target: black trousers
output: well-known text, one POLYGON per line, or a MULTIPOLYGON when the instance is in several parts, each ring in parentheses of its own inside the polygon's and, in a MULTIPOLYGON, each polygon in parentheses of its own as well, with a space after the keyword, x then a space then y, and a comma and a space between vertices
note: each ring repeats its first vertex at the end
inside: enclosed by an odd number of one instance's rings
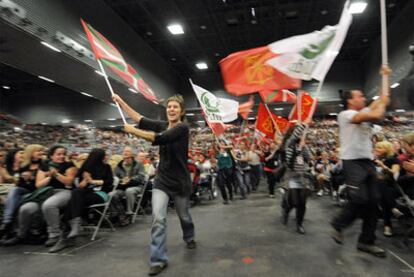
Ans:
POLYGON ((332 220, 332 225, 335 229, 340 230, 344 229, 354 222, 355 219, 359 217, 363 219, 362 231, 359 237, 358 241, 367 244, 374 244, 376 238, 375 233, 377 222, 377 206, 380 196, 380 192, 378 188, 377 182, 375 165, 371 160, 365 159, 358 160, 343 160, 343 168, 345 176, 345 183, 348 187, 350 200, 344 207, 340 213, 332 220))
POLYGON ((65 212, 65 220, 69 220, 74 218, 83 216, 85 212, 85 208, 91 205, 96 204, 104 203, 104 199, 94 192, 89 190, 77 188, 72 191, 72 195, 65 212))
POLYGON ((274 173, 270 171, 266 171, 266 177, 268 185, 268 190, 270 195, 274 195, 274 193, 276 182, 277 181, 276 177, 274 173))
POLYGON ((292 208, 296 208, 296 219, 297 225, 302 225, 306 211, 306 206, 307 198, 309 193, 308 189, 303 188, 305 189, 289 189, 285 195, 284 196, 282 203, 282 208, 286 211, 284 212, 289 213, 292 208))
POLYGON ((231 201, 233 198, 233 187, 232 182, 233 174, 232 169, 226 168, 225 168, 218 170, 217 183, 221 192, 221 194, 224 200, 228 200, 228 194, 229 196, 231 201), (226 187, 228 191, 228 193, 227 194, 226 187))
POLYGON ((251 183, 252 189, 253 191, 257 190, 259 184, 261 172, 260 171, 260 165, 250 165, 251 167, 250 174, 251 178, 251 183))

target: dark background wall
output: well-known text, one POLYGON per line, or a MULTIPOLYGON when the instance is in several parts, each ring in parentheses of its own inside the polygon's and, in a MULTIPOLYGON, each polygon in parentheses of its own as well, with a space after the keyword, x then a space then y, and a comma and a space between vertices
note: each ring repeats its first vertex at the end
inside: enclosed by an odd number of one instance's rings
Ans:
MULTIPOLYGON (((392 95, 392 106, 402 108, 413 110, 413 106, 407 100, 409 95, 406 85, 403 80, 407 75, 413 66, 413 56, 409 54, 408 47, 414 44, 414 1, 411 1, 405 8, 403 12, 388 28, 388 43, 389 63, 393 71, 391 78, 391 84, 398 82, 400 86, 393 90, 392 95)), ((372 43, 371 51, 368 52, 363 62, 365 76, 364 89, 367 95, 371 97, 377 94, 381 82, 379 74, 379 70, 381 62, 381 42, 379 38, 378 40, 372 43)))

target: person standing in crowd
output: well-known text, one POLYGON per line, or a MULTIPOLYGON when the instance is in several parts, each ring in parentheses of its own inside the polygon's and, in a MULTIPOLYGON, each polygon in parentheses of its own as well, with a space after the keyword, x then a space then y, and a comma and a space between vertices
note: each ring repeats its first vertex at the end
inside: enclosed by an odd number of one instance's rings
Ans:
POLYGON ((238 187, 240 190, 241 198, 242 200, 247 198, 247 194, 250 193, 250 186, 251 182, 250 175, 250 167, 248 163, 250 160, 248 156, 248 149, 245 142, 241 141, 238 145, 238 149, 231 152, 236 163, 236 175, 238 187))
POLYGON ((306 119, 303 124, 298 124, 286 132, 281 147, 283 149, 285 158, 286 170, 285 177, 287 181, 288 190, 283 199, 282 204, 282 224, 287 225, 289 213, 292 208, 296 208, 296 222, 297 232, 300 234, 305 234, 305 230, 303 226, 304 217, 306 212, 306 203, 309 192, 307 179, 304 174, 310 170, 308 165, 311 159, 311 155, 305 144, 305 137, 304 132, 307 124, 309 123, 310 119, 306 119))
POLYGON ((77 188, 74 189, 71 194, 71 198, 65 210, 64 220, 69 223, 70 231, 68 234, 63 234, 58 241, 48 252, 54 253, 62 250, 67 247, 75 245, 75 238, 79 235, 81 225, 82 217, 85 213, 87 207, 94 204, 100 204, 109 200, 109 192, 111 192, 113 184, 113 174, 110 165, 106 163, 107 157, 105 151, 102 149, 94 148, 90 153, 77 174, 77 188))
POLYGON ((268 151, 264 152, 265 160, 264 166, 264 170, 266 174, 266 180, 267 178, 269 197, 271 198, 275 198, 275 187, 277 181, 278 183, 277 175, 281 175, 276 172, 281 169, 282 164, 279 158, 280 157, 279 153, 280 153, 279 149, 275 141, 271 141, 269 145, 269 147, 268 151))
MULTIPOLYGON (((343 209, 331 222, 333 229, 330 236, 339 244, 343 244, 343 236, 342 231, 347 227, 360 215, 363 221, 361 233, 358 240, 357 249, 379 257, 385 257, 386 253, 383 249, 375 245, 375 233, 377 222, 377 206, 379 199, 379 192, 377 183, 375 163, 373 161, 373 150, 371 129, 370 122, 383 119, 389 100, 388 92, 389 90, 389 85, 383 87, 380 97, 366 108, 366 99, 360 90, 343 91, 341 95, 346 109, 338 115, 340 141, 341 153, 340 157, 343 162, 343 169, 350 199, 343 209)), ((383 65, 381 69, 381 75, 388 80, 391 71, 388 66, 383 65)))
POLYGON ((219 152, 217 156, 217 164, 218 172, 217 181, 223 200, 223 204, 228 204, 229 200, 233 202, 233 194, 232 183, 231 179, 233 176, 232 170, 233 166, 233 162, 231 156, 231 154, 227 148, 224 144, 219 144, 219 152), (226 190, 227 187, 227 192, 226 190))
POLYGON ((196 246, 194 239, 195 234, 193 221, 189 212, 189 197, 191 193, 191 183, 190 174, 187 166, 189 139, 189 126, 183 122, 185 115, 184 99, 178 95, 170 97, 166 102, 166 113, 168 121, 158 121, 149 119, 143 116, 134 110, 117 95, 113 95, 113 99, 132 119, 138 123, 137 128, 128 124, 125 125, 125 131, 143 139, 150 141, 154 145, 160 145, 159 149, 160 157, 156 175, 154 182, 152 196, 152 203, 153 221, 151 229, 150 260, 150 266, 149 275, 154 276, 162 272, 168 265, 167 249, 166 245, 167 213, 168 203, 170 198, 174 199, 175 208, 180 221, 183 232, 183 238, 186 243, 188 249, 194 249, 196 246))
POLYGON ((113 194, 113 203, 118 207, 117 209, 120 214, 120 225, 123 226, 130 224, 132 217, 134 213, 134 206, 136 202, 137 195, 142 192, 143 186, 145 182, 145 175, 144 165, 140 162, 134 161, 134 154, 132 148, 127 146, 123 151, 123 160, 119 162, 114 171, 115 176, 119 178, 120 182, 119 186, 113 194), (126 212, 123 207, 122 200, 125 196, 127 204, 127 208, 126 212))
POLYGON ((248 153, 249 161, 248 163, 250 167, 250 173, 251 181, 252 191, 257 191, 260 180, 261 172, 261 165, 260 158, 262 154, 262 153, 258 148, 257 144, 253 143, 252 144, 248 153))

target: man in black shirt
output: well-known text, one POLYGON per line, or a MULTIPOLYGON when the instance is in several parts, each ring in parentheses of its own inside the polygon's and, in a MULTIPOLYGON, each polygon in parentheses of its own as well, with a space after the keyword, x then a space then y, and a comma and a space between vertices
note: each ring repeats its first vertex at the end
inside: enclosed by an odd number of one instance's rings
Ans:
POLYGON ((168 122, 152 120, 144 117, 135 111, 124 102, 118 95, 114 95, 113 99, 132 119, 138 123, 137 128, 128 124, 125 125, 125 131, 134 135, 152 142, 155 145, 159 145, 160 161, 154 182, 152 197, 153 222, 151 230, 151 244, 150 249, 151 255, 150 259, 151 267, 148 275, 156 275, 162 272, 166 267, 168 262, 168 258, 166 254, 166 225, 167 210, 169 199, 173 198, 177 213, 178 214, 183 232, 183 238, 189 249, 195 248, 194 233, 194 225, 189 210, 189 196, 191 192, 191 181, 189 172, 187 167, 189 136, 189 127, 182 122, 185 115, 184 102, 181 96, 173 96, 168 99, 166 111, 168 122))

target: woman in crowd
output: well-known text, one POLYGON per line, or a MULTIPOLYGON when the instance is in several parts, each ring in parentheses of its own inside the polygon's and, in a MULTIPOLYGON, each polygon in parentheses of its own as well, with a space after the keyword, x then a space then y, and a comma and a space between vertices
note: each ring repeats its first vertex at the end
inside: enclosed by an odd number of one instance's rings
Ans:
POLYGON ((176 210, 179 217, 183 233, 183 238, 189 249, 193 249, 197 246, 194 240, 194 225, 189 210, 189 196, 191 192, 191 181, 189 171, 187 167, 188 157, 189 135, 189 126, 183 122, 185 115, 184 99, 180 96, 174 96, 169 98, 166 102, 166 108, 167 122, 148 119, 134 110, 117 95, 113 95, 113 99, 132 119, 138 123, 138 129, 128 124, 125 125, 125 131, 160 146, 159 150, 160 156, 159 163, 153 187, 152 196, 153 223, 151 228, 150 265, 149 275, 156 275, 162 272, 166 267, 168 263, 166 244, 166 224, 168 201, 173 197, 176 210))
MULTIPOLYGON (((23 161, 24 152, 22 148, 17 148, 7 153, 5 161, 5 167, 0 167, 0 182, 9 183, 13 183, 17 185, 19 178, 20 168, 23 161)), ((15 204, 17 204, 16 198, 18 198, 24 193, 24 189, 17 186, 15 186, 8 193, 4 208, 2 225, 0 227, 0 238, 11 230, 14 213, 17 208, 15 204)))
POLYGON ((233 175, 232 171, 233 167, 233 162, 231 156, 231 154, 228 149, 224 144, 219 144, 219 152, 217 156, 217 164, 218 174, 217 179, 218 184, 223 200, 223 204, 228 204, 229 200, 233 202, 233 198, 232 179, 233 175), (227 187, 227 192, 226 190, 227 187))
MULTIPOLYGON (((296 220, 297 232, 300 234, 305 234, 305 230, 303 226, 303 222, 306 210, 306 203, 309 192, 307 185, 307 181, 304 175, 309 169, 308 164, 311 160, 311 156, 305 144, 305 138, 304 134, 305 126, 304 124, 299 124, 294 127, 291 127, 285 135, 281 146, 285 153, 286 172, 285 177, 287 181, 288 191, 282 202, 282 220, 283 224, 287 224, 289 213, 292 208, 296 208, 296 220)), ((308 123, 307 119, 304 123, 308 123)))
POLYGON ((252 191, 256 191, 258 187, 260 181, 261 171, 261 164, 260 160, 262 153, 258 147, 258 145, 254 143, 253 142, 248 153, 249 161, 248 163, 250 167, 250 173, 251 181, 252 191))
POLYGON ((267 150, 265 150, 264 155, 265 157, 264 170, 266 174, 266 180, 267 178, 269 197, 271 198, 275 198, 275 188, 276 182, 278 182, 279 181, 277 177, 278 176, 280 176, 278 170, 283 170, 281 162, 279 158, 280 156, 280 152, 276 142, 275 141, 271 141, 267 150))
MULTIPOLYGON (((48 161, 41 164, 37 172, 35 185, 37 189, 47 186, 54 188, 53 196, 49 197, 42 203, 31 201, 23 204, 19 210, 19 228, 18 235, 14 241, 15 243, 22 242, 26 237, 29 230, 34 215, 41 209, 47 224, 48 239, 44 245, 48 247, 52 246, 58 241, 60 234, 60 209, 63 209, 67 204, 70 198, 72 185, 77 170, 72 162, 66 162, 66 148, 60 145, 51 147, 47 155, 48 161)), ((12 245, 12 240, 7 243, 12 245)))
POLYGON ((78 183, 76 188, 72 191, 70 200, 65 210, 65 221, 69 222, 70 228, 69 234, 60 237, 59 241, 48 251, 53 253, 61 250, 69 246, 74 245, 75 239, 79 234, 82 218, 88 206, 95 204, 100 204, 106 202, 109 198, 108 194, 111 192, 113 184, 113 174, 110 166, 106 163, 107 159, 105 150, 96 148, 92 150, 80 169, 77 174, 78 183))
MULTIPOLYGON (((3 232, 10 234, 14 217, 20 204, 21 197, 26 194, 32 192, 36 189, 35 182, 37 172, 42 162, 42 158, 44 151, 43 145, 33 144, 26 147, 23 154, 23 160, 19 169, 18 172, 16 167, 9 173, 14 173, 13 175, 17 180, 17 185, 9 193, 6 202, 3 220, 4 227, 2 227, 5 231, 3 232)), ((18 243, 23 238, 23 234, 20 236, 14 237, 4 241, 4 245, 10 245, 18 243)), ((17 166, 18 160, 22 159, 20 150, 15 153, 13 164, 17 166)))
POLYGON ((241 199, 246 199, 248 193, 250 193, 250 186, 251 182, 250 177, 250 167, 248 163, 250 160, 248 154, 248 149, 246 143, 242 140, 238 145, 239 149, 231 152, 236 163, 236 175, 238 187, 240 189, 241 199))
POLYGON ((398 158, 401 163, 402 170, 401 171, 401 175, 398 182, 403 190, 409 197, 412 200, 414 200, 414 131, 403 136, 402 141, 402 145, 405 153, 401 154, 398 158))
POLYGON ((395 154, 393 150, 393 146, 390 142, 386 141, 382 141, 377 143, 376 144, 374 150, 376 159, 374 160, 377 166, 378 176, 378 186, 380 187, 381 195, 380 205, 382 209, 382 211, 384 222, 384 230, 383 235, 389 237, 393 235, 391 218, 393 214, 397 216, 402 216, 401 212, 396 208, 396 203, 395 199, 398 194, 394 187, 394 182, 398 179, 400 171, 400 164, 397 158, 395 158, 395 154))

